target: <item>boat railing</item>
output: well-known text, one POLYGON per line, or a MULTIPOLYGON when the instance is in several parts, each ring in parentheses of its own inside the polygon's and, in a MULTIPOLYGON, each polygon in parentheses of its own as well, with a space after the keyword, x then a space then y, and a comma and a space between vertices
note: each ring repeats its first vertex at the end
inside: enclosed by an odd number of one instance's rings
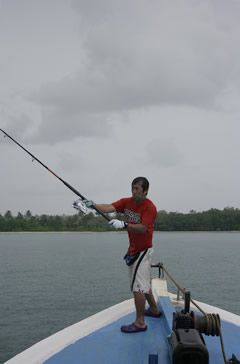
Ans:
MULTIPOLYGON (((153 268, 158 268, 158 278, 162 278, 164 279, 165 277, 164 272, 163 263, 162 263, 158 262, 160 263, 155 263, 150 266, 153 268)), ((183 293, 181 287, 177 285, 177 289, 176 300, 178 301, 183 300, 183 299, 185 295, 185 288, 183 288, 183 293)))

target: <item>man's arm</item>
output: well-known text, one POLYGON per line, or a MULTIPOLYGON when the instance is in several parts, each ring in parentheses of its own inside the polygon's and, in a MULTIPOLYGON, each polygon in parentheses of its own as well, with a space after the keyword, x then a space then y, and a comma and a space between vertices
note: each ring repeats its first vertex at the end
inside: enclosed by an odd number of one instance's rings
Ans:
POLYGON ((142 234, 146 233, 148 229, 148 227, 146 225, 142 224, 133 224, 129 223, 127 227, 127 230, 131 232, 142 234))
MULTIPOLYGON (((148 228, 146 225, 142 224, 134 224, 128 223, 126 230, 130 231, 131 232, 142 234, 147 233, 145 232, 149 229, 148 228)), ((91 202, 91 204, 93 204, 100 210, 105 213, 108 213, 117 212, 117 211, 113 205, 109 204, 95 204, 91 201, 90 200, 87 202, 91 202)), ((91 206, 86 206, 89 207, 91 206)))
POLYGON ((103 212, 105 213, 109 213, 116 212, 116 210, 114 206, 110 204, 96 204, 95 206, 103 212))

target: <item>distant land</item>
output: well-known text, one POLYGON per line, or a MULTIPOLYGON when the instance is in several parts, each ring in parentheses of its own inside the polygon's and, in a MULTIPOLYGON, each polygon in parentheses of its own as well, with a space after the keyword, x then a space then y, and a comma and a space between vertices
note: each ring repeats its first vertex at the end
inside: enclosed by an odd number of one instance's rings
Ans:
MULTIPOLYGON (((20 212, 14 217, 9 209, 4 215, 0 215, 0 232, 27 232, 31 231, 42 232, 81 231, 113 231, 113 229, 103 217, 91 212, 85 215, 80 212, 70 216, 60 215, 32 215, 30 210, 23 214, 20 212)), ((207 211, 199 212, 192 210, 188 213, 158 211, 154 226, 155 231, 240 231, 240 209, 232 207, 227 207, 222 210, 213 208, 207 211)), ((114 218, 124 219, 122 214, 115 214, 114 218)))

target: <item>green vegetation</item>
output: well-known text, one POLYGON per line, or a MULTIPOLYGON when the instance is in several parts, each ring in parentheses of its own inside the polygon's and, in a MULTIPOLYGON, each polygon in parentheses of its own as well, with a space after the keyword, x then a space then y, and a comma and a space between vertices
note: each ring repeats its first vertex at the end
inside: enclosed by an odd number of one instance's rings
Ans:
POLYGON ((160 231, 227 231, 240 230, 240 210, 236 208, 231 207, 227 207, 222 210, 215 209, 211 209, 207 211, 199 212, 192 210, 189 213, 185 214, 177 212, 172 212, 168 213, 165 211, 159 211, 157 217, 155 221, 155 230, 160 231))
MULTIPOLYGON (((36 231, 40 232, 57 231, 109 231, 113 230, 104 218, 91 212, 86 215, 80 213, 69 216, 48 216, 50 215, 33 216, 29 209, 24 215, 19 212, 15 218, 9 210, 2 216, 0 213, 0 232, 13 232, 36 231)), ((227 207, 222 210, 214 209, 201 212, 192 211, 186 213, 159 211, 155 223, 155 231, 225 231, 240 230, 240 209, 227 207)), ((122 219, 122 214, 116 214, 116 218, 122 219)))

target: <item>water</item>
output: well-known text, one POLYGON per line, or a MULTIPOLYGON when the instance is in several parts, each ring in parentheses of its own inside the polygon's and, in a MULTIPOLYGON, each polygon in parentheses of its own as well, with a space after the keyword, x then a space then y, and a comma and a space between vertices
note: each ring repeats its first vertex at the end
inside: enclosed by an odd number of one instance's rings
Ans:
MULTIPOLYGON (((63 328, 68 326, 101 310, 131 297, 128 286, 127 272, 125 264, 122 258, 127 249, 128 243, 126 233, 63 233, 39 234, 30 233, 26 234, 0 234, 0 363, 4 362, 31 345, 63 328)), ((202 232, 170 233, 161 232, 154 235, 154 262, 162 261, 168 270, 181 286, 185 287, 191 291, 193 299, 204 301, 240 315, 239 295, 240 287, 239 277, 240 273, 239 257, 240 249, 240 233, 206 233, 202 232)), ((175 289, 169 281, 170 290, 175 293, 175 289)))

